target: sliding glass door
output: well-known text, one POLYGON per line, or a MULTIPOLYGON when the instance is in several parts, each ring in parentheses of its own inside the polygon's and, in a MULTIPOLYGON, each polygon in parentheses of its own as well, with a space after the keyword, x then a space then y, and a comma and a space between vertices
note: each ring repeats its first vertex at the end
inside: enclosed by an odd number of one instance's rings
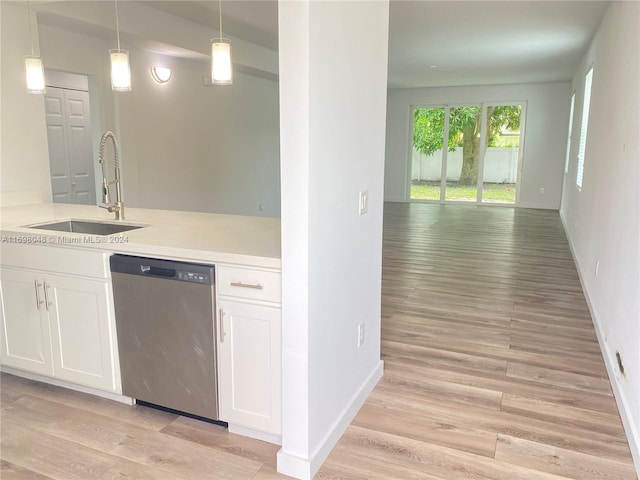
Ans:
POLYGON ((524 103, 508 104, 488 104, 413 108, 413 123, 411 155, 410 199, 418 201, 516 204, 522 150, 520 142, 524 125, 524 103))

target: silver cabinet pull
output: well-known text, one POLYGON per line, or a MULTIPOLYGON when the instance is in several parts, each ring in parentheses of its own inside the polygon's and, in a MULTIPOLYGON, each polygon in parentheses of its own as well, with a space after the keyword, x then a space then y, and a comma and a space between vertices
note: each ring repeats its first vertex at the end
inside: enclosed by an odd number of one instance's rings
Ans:
POLYGON ((224 318, 225 314, 224 310, 220 307, 219 314, 219 339, 220 343, 224 342, 225 333, 224 328, 224 318))
POLYGON ((39 288, 43 285, 36 280, 34 280, 35 291, 36 297, 36 301, 37 309, 40 310, 41 306, 44 302, 40 298, 39 288))
POLYGON ((43 282, 44 288, 45 302, 46 310, 49 311, 49 307, 53 305, 53 304, 54 303, 49 301, 49 292, 50 284, 49 284, 45 281, 43 282))
POLYGON ((232 286, 246 288, 262 290, 265 287, 261 284, 249 284, 241 282, 230 282, 231 287, 232 286))

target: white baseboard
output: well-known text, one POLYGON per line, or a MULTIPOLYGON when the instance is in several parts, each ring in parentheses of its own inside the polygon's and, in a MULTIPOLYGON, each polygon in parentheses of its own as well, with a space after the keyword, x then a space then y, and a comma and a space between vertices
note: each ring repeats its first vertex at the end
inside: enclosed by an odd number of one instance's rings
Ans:
POLYGON ((228 426, 228 432, 259 440, 278 445, 282 444, 281 440, 281 436, 275 434, 263 432, 249 428, 229 423, 228 426))
POLYGON ((638 477, 640 478, 640 434, 636 425, 633 423, 631 415, 631 407, 623 391, 620 386, 620 380, 617 368, 617 361, 615 357, 615 353, 609 350, 607 342, 605 340, 606 336, 601 323, 597 317, 587 290, 585 284, 573 243, 569 234, 564 216, 560 212, 560 217, 563 227, 578 274, 581 285, 594 326, 600 349, 602 354, 618 408, 629 445, 638 477))
POLYGON ((301 458, 290 454, 280 449, 277 455, 277 472, 302 480, 311 480, 326 459, 349 425, 378 382, 382 378, 384 362, 381 360, 358 390, 349 403, 343 410, 321 442, 319 447, 313 452, 310 459, 301 458))
POLYGON ((554 204, 552 205, 548 205, 522 202, 515 206, 518 208, 534 209, 543 210, 551 210, 558 211, 559 209, 559 205, 554 204))
POLYGON ((73 383, 29 372, 4 365, 0 365, 0 371, 6 373, 20 377, 41 382, 96 396, 112 400, 129 405, 134 405, 135 403, 134 399, 115 392, 102 390, 73 383))

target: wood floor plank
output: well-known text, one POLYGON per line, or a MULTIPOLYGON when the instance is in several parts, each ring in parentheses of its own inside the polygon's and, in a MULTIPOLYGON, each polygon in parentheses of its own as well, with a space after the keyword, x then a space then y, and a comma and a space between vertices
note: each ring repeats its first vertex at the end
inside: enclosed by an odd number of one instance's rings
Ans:
POLYGON ((162 433, 206 446, 216 450, 261 463, 267 466, 276 467, 276 455, 280 446, 261 441, 255 441, 247 442, 247 438, 232 434, 225 427, 185 417, 180 417, 161 430, 162 433))
POLYGON ((339 444, 338 446, 330 456, 316 478, 318 480, 388 480, 392 479, 415 480, 438 480, 438 477, 431 474, 420 469, 414 469, 407 465, 401 465, 388 462, 381 459, 373 458, 368 457, 364 463, 361 457, 349 453, 348 448, 344 448, 339 444))
POLYGON ((376 430, 429 443, 451 447, 467 452, 490 457, 494 455, 497 436, 495 432, 462 424, 453 418, 437 418, 432 415, 427 415, 411 411, 396 410, 393 415, 387 415, 388 411, 386 406, 365 404, 353 421, 352 425, 367 427, 375 425, 376 430))
MULTIPOLYGON (((461 408, 452 402, 444 402, 437 397, 419 395, 414 392, 405 392, 381 383, 374 390, 367 403, 377 405, 388 410, 387 415, 394 417, 396 412, 409 412, 418 416, 415 423, 417 429, 423 423, 418 420, 424 417, 431 419, 431 421, 469 427, 473 429, 508 435, 595 455, 604 455, 609 458, 621 461, 629 460, 629 453, 626 437, 617 431, 612 435, 602 428, 582 427, 571 424, 567 425, 551 421, 503 411, 498 412, 480 407, 461 408)), ((360 426, 379 429, 375 421, 360 426)))
POLYGON ((4 460, 0 460, 0 477, 4 480, 52 480, 51 477, 46 476, 18 466, 4 460))
POLYGON ((2 425, 1 449, 3 459, 28 471, 37 473, 58 480, 89 480, 96 479, 108 469, 116 463, 117 459, 111 456, 87 447, 57 438, 41 431, 32 430, 10 419, 3 418, 2 425))
POLYGON ((345 433, 342 445, 348 448, 353 455, 359 456, 367 461, 378 460, 391 464, 420 471, 439 479, 458 480, 483 479, 490 480, 561 480, 561 477, 525 467, 518 466, 449 448, 426 443, 360 427, 350 426, 345 433))
POLYGON ((600 432, 626 439, 622 423, 618 415, 577 408, 571 406, 504 393, 502 402, 501 411, 516 414, 520 416, 541 419, 557 425, 570 425, 580 427, 592 432, 600 432))
POLYGON ((572 373, 554 369, 538 367, 514 362, 510 362, 507 369, 507 376, 520 379, 534 381, 547 385, 551 385, 609 396, 613 395, 608 377, 601 377, 590 375, 572 373))
POLYGON ((443 389, 447 388, 452 392, 461 392, 460 402, 468 404, 474 402, 476 397, 486 399, 487 404, 490 399, 501 398, 502 393, 508 393, 561 403, 598 411, 603 411, 613 413, 617 412, 617 408, 611 397, 595 392, 589 392, 575 388, 570 389, 557 385, 552 385, 534 380, 488 374, 480 372, 475 373, 448 368, 433 368, 420 365, 409 359, 388 359, 385 365, 385 369, 390 375, 384 379, 391 382, 395 378, 410 379, 424 391, 428 391, 433 386, 443 389))
POLYGON ((77 408, 86 412, 97 413, 116 420, 130 423, 153 430, 160 430, 177 418, 177 415, 160 410, 138 405, 133 406, 90 395, 56 386, 26 379, 22 379, 11 375, 1 375, 0 380, 0 385, 3 391, 7 390, 19 395, 27 394, 77 408))
POLYGON ((25 396, 12 404, 4 413, 3 417, 41 430, 51 436, 111 455, 187 478, 248 480, 263 466, 258 462, 239 457, 173 437, 169 442, 169 437, 161 433, 99 415, 86 412, 54 402, 33 397, 25 396))
POLYGON ((426 366, 436 367, 441 366, 457 367, 472 370, 505 375, 508 362, 505 360, 499 360, 485 357, 481 355, 474 355, 433 348, 417 346, 405 343, 382 340, 381 344, 382 358, 405 358, 415 360, 426 366))
POLYGON ((585 480, 598 480, 603 478, 621 480, 627 480, 635 476, 633 466, 627 463, 622 463, 573 451, 516 438, 500 435, 496 451, 496 459, 550 473, 569 478, 577 478, 585 480))
POLYGON ((133 462, 122 458, 118 458, 115 464, 98 477, 97 480, 183 480, 189 477, 175 475, 168 472, 168 471, 133 462))

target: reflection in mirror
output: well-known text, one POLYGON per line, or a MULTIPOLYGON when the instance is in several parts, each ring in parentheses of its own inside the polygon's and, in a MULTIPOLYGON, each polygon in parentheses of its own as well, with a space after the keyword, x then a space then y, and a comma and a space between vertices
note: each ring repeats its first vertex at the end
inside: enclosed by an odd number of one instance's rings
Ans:
POLYGON ((234 43, 234 82, 223 90, 205 86, 204 77, 210 76, 210 39, 218 33, 218 2, 181 1, 177 2, 129 1, 119 3, 121 45, 129 51, 132 85, 131 92, 113 92, 110 85, 108 55, 114 36, 112 4, 105 2, 63 1, 38 4, 37 16, 40 47, 47 68, 84 77, 87 88, 71 88, 67 95, 65 85, 54 85, 56 97, 46 99, 47 134, 54 202, 97 204, 100 197, 100 175, 96 167, 98 143, 102 132, 112 129, 120 139, 123 198, 128 207, 135 207, 277 217, 280 213, 278 65, 277 40, 277 1, 222 2, 225 33, 234 43), (161 85, 148 73, 153 66, 162 66, 172 70, 171 81, 161 85))

